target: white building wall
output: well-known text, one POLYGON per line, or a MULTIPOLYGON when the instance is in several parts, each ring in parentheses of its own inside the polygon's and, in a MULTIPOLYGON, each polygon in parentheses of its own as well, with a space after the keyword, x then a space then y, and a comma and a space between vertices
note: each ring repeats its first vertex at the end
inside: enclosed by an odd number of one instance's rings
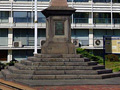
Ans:
MULTIPOLYGON (((82 30, 87 29, 89 30, 89 46, 87 46, 87 49, 91 48, 92 46, 94 50, 95 49, 97 48, 94 48, 94 37, 93 28, 94 30, 97 29, 103 29, 101 30, 111 29, 111 25, 113 29, 118 29, 115 31, 119 31, 120 27, 120 24, 116 24, 114 25, 110 23, 111 24, 104 24, 106 23, 100 24, 98 24, 94 25, 93 22, 93 14, 94 12, 111 13, 111 8, 112 8, 112 13, 120 13, 120 3, 113 3, 111 7, 111 3, 93 3, 92 0, 89 0, 89 2, 75 2, 74 1, 73 6, 76 10, 76 12, 85 12, 89 13, 89 22, 87 23, 73 24, 72 28, 74 29, 78 29, 82 31, 82 30)), ((18 1, 10 0, 8 1, 0 1, 0 11, 9 11, 9 22, 7 23, 0 23, 0 29, 7 28, 8 30, 8 47, 6 48, 0 48, 0 50, 6 50, 7 48, 8 52, 8 56, 7 57, 8 61, 12 60, 12 51, 15 50, 32 50, 35 48, 32 46, 29 47, 29 46, 18 48, 14 48, 13 45, 13 33, 14 29, 18 28, 18 29, 22 28, 20 29, 30 29, 34 27, 34 24, 30 22, 31 23, 13 23, 13 12, 16 11, 31 11, 35 10, 32 8, 34 7, 32 3, 32 2, 28 1, 30 2, 24 1, 18 1)), ((38 2, 38 11, 40 11, 48 7, 49 5, 49 3, 47 2, 38 2)), ((41 29, 45 29, 46 25, 45 23, 38 23, 38 28, 41 29)), ((72 3, 70 2, 68 2, 69 6, 72 6, 72 3)), ((41 39, 45 37, 41 37, 38 39, 42 38, 41 39)), ((37 48, 40 49, 40 47, 37 48)), ((101 47, 100 49, 102 49, 101 47)))

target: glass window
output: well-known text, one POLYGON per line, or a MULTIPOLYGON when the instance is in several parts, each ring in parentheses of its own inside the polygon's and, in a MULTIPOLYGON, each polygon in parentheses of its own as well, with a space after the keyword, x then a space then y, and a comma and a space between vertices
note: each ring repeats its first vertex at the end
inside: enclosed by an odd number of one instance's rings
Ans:
MULTIPOLYGON (((33 13, 31 12, 14 12, 14 17, 13 15, 14 19, 14 22, 17 23, 29 23, 34 22, 34 11, 33 13)), ((46 21, 46 19, 44 15, 40 12, 38 12, 38 23, 45 23, 46 21)))
POLYGON ((20 61, 20 60, 27 59, 28 56, 33 56, 33 52, 35 51, 31 50, 13 50, 12 55, 13 53, 13 59, 20 61))
POLYGON ((0 29, 0 46, 7 46, 8 44, 8 30, 6 29, 0 29))
POLYGON ((8 17, 9 19, 9 12, 4 11, 0 11, 0 23, 8 23, 9 22, 8 17))
MULTIPOLYGON (((73 2, 88 2, 90 0, 73 0, 73 2)), ((72 2, 72 0, 67 0, 68 2, 72 2)))
POLYGON ((89 30, 84 30, 86 29, 82 30, 72 30, 72 39, 78 39, 80 44, 83 46, 88 46, 89 44, 89 30))
POLYGON ((94 22, 93 20, 94 24, 99 23, 107 23, 105 24, 111 23, 111 14, 109 13, 94 13, 93 18, 94 16, 94 22))
POLYGON ((103 36, 106 35, 106 30, 94 30, 94 39, 103 39, 103 36))
MULTIPOLYGON (((13 40, 16 41, 21 41, 23 46, 34 46, 34 30, 32 29, 14 29, 13 36, 13 40)), ((39 28, 38 33, 38 45, 40 45, 40 39, 45 39, 46 35, 46 30, 42 29, 44 30, 40 30, 39 28)))
POLYGON ((120 0, 113 0, 113 3, 120 3, 120 0))
POLYGON ((14 22, 31 22, 31 16, 30 12, 14 12, 14 17, 13 15, 14 19, 14 22))
POLYGON ((102 3, 106 2, 107 3, 112 1, 110 0, 93 0, 93 2, 98 2, 102 3))
MULTIPOLYGON (((33 0, 13 0, 16 1, 35 1, 33 0)), ((49 0, 36 0, 38 1, 47 2, 51 0, 49 0)))
POLYGON ((89 18, 88 20, 89 17, 89 13, 76 13, 72 16, 74 17, 74 21, 72 22, 77 23, 88 23, 89 18))

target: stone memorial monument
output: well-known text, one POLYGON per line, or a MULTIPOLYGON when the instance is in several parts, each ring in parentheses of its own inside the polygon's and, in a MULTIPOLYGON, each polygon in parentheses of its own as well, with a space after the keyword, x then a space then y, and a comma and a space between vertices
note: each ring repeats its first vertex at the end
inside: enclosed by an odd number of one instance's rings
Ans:
POLYGON ((46 31, 46 42, 42 47, 42 54, 75 54, 75 48, 74 44, 71 43, 71 16, 75 11, 76 10, 70 7, 68 7, 67 2, 67 0, 51 0, 50 7, 49 7, 41 12, 46 16, 46 26, 47 24, 46 31))
POLYGON ((91 61, 87 58, 86 58, 79 54, 75 54, 75 47, 71 42, 71 23, 70 21, 72 13, 76 12, 75 11, 75 9, 68 7, 67 2, 67 0, 51 0, 50 6, 46 9, 41 12, 46 16, 47 21, 46 22, 47 25, 46 30, 46 41, 44 45, 42 47, 42 53, 40 54, 36 54, 36 55, 32 57, 28 57, 28 59, 27 60, 23 60, 19 63, 17 63, 13 66, 8 67, 8 69, 5 69, 0 72, 0 79, 1 77, 7 80, 10 80, 33 86, 46 85, 52 85, 57 84, 55 85, 63 84, 59 81, 61 80, 64 80, 64 82, 68 83, 72 81, 72 79, 76 80, 91 79, 101 79, 113 77, 120 76, 120 72, 116 73, 112 73, 112 70, 110 69, 105 69, 105 66, 101 65, 97 65, 97 62, 91 61), (56 83, 54 81, 55 79, 56 83))

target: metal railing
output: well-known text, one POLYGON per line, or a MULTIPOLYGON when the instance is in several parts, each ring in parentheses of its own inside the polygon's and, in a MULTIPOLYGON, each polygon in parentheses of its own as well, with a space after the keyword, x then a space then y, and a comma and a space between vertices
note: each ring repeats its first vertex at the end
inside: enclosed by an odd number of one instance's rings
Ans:
MULTIPOLYGON (((90 0, 73 0, 73 2, 88 2, 90 0)), ((72 2, 72 0, 67 0, 68 2, 72 2)))
POLYGON ((102 23, 102 24, 106 23, 107 24, 111 23, 111 18, 94 18, 93 20, 94 24, 98 23, 102 23))
MULTIPOLYGON (((30 18, 29 17, 26 18, 26 17, 24 17, 22 18, 20 17, 18 18, 18 17, 17 18, 15 17, 13 18, 13 21, 14 23, 31 23, 31 22, 34 22, 34 19, 31 18, 31 17, 30 18), (33 21, 32 21, 33 20, 33 21)), ((45 17, 42 17, 42 18, 38 18, 38 23, 45 23, 46 22, 46 18, 45 17)))
POLYGON ((0 18, 0 23, 8 23, 9 21, 8 17, 3 17, 5 18, 0 18))
POLYGON ((113 18, 113 24, 120 24, 120 18, 113 18))
POLYGON ((73 23, 88 23, 88 20, 90 19, 86 18, 74 18, 73 21, 73 23))
MULTIPOLYGON (((37 0, 37 1, 41 1, 41 2, 49 2, 50 0, 37 0)), ((14 0, 14 1, 32 1, 32 0, 14 0)), ((34 0, 33 1, 34 1, 34 0)))
POLYGON ((105 3, 111 2, 111 0, 93 0, 93 2, 105 3))

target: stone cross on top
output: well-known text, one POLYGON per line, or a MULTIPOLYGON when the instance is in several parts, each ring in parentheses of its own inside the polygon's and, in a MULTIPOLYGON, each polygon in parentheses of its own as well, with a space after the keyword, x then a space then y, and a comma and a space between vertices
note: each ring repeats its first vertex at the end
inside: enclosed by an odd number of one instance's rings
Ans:
POLYGON ((51 0, 50 5, 50 6, 54 6, 57 7, 55 6, 60 7, 62 6, 63 7, 67 7, 68 5, 67 4, 67 0, 51 0))

